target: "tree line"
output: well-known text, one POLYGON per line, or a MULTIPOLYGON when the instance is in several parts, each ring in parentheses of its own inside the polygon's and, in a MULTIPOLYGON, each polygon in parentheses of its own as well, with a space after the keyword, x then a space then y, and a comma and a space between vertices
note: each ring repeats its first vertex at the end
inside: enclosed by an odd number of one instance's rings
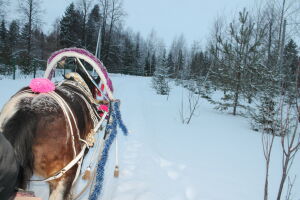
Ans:
POLYGON ((300 146, 300 133, 298 127, 300 120, 299 104, 300 90, 300 66, 299 47, 296 41, 299 41, 300 26, 300 2, 291 0, 271 0, 269 1, 260 1, 260 6, 255 9, 244 8, 226 22, 225 17, 218 18, 215 22, 207 45, 204 49, 204 57, 199 53, 193 53, 193 48, 187 52, 190 57, 183 68, 174 68, 182 71, 176 77, 181 85, 190 91, 179 110, 182 122, 188 124, 199 103, 199 97, 204 97, 214 104, 216 109, 228 112, 234 115, 242 115, 248 117, 253 130, 262 132, 262 143, 266 169, 263 200, 270 200, 269 189, 269 171, 273 155, 272 151, 275 144, 275 138, 279 137, 282 154, 282 164, 280 173, 281 177, 279 181, 276 199, 292 199, 292 192, 296 177, 292 175, 290 171, 300 146), (193 62, 200 57, 195 71, 193 62), (184 116, 184 104, 186 104, 188 114, 184 116))
POLYGON ((67 7, 62 17, 56 20, 50 33, 44 33, 41 27, 41 23, 40 19, 42 14, 41 0, 25 0, 20 3, 19 9, 23 20, 17 19, 10 21, 6 20, 6 15, 1 16, 0 37, 0 52, 1 74, 9 74, 13 73, 17 65, 24 74, 35 74, 37 69, 44 69, 46 64, 46 60, 52 52, 62 48, 73 47, 85 48, 98 56, 107 67, 109 72, 146 76, 153 76, 157 68, 161 67, 168 68, 166 72, 170 78, 183 78, 184 71, 187 70, 187 64, 191 66, 191 71, 194 75, 201 74, 199 64, 205 68, 207 60, 207 53, 195 49, 192 58, 189 54, 184 37, 175 38, 171 47, 168 50, 162 39, 160 39, 154 31, 146 38, 132 31, 128 28, 124 30, 124 19, 126 14, 123 8, 123 0, 99 0, 96 4, 92 4, 92 0, 78 0, 76 4, 72 3, 67 7), (100 35, 100 41, 98 41, 98 32, 100 35), (99 43, 99 47, 97 50, 97 43, 99 43))
MULTIPOLYGON (((153 87, 158 94, 168 95, 171 89, 169 84, 172 80, 177 84, 188 89, 188 116, 184 116, 184 102, 180 110, 182 123, 189 123, 198 106, 200 97, 205 97, 220 110, 229 112, 235 115, 242 115, 250 118, 253 130, 262 132, 265 157, 267 166, 264 199, 268 200, 268 171, 273 141, 275 136, 282 137, 284 151, 284 165, 277 200, 281 199, 284 184, 287 178, 287 173, 293 159, 300 146, 300 137, 296 122, 300 121, 298 103, 300 82, 299 55, 300 15, 300 1, 290 0, 261 0, 259 5, 255 8, 244 8, 231 18, 227 17, 220 17, 212 24, 213 28, 205 46, 196 41, 189 47, 183 35, 175 37, 169 48, 154 30, 146 38, 128 28, 124 28, 125 13, 122 0, 99 0, 95 3, 91 0, 78 0, 76 4, 72 3, 66 8, 63 16, 55 21, 52 31, 48 35, 43 32, 40 25, 41 7, 41 0, 22 0, 20 6, 20 11, 24 19, 22 23, 16 19, 8 22, 5 15, 1 15, 0 34, 0 73, 8 75, 14 74, 17 66, 23 73, 35 75, 37 69, 43 69, 46 65, 46 60, 52 52, 61 48, 74 47, 85 48, 99 57, 107 68, 109 72, 151 77, 153 87), (211 95, 217 93, 222 94, 217 97, 211 95)), ((0 0, 0 13, 5 13, 5 0, 0 0)))
MULTIPOLYGON (((188 47, 183 34, 175 38, 168 48, 162 39, 153 30, 146 39, 139 34, 124 28, 125 13, 122 0, 100 0, 95 3, 91 0, 78 0, 76 4, 72 3, 67 7, 62 17, 56 20, 50 33, 45 34, 41 28, 40 21, 42 10, 40 0, 23 0, 20 5, 23 21, 16 19, 8 22, 3 14, 0 26, 0 73, 12 74, 17 65, 26 74, 34 73, 38 69, 44 69, 47 59, 52 52, 61 48, 74 47, 85 48, 98 56, 103 62, 110 72, 154 77, 156 83, 159 78, 163 83, 165 78, 174 79, 179 83, 183 80, 190 80, 199 86, 209 73, 206 84, 211 89, 223 91, 223 98, 216 100, 210 99, 220 110, 230 110, 235 115, 242 111, 258 97, 266 104, 272 104, 272 98, 284 90, 290 97, 294 97, 295 81, 300 83, 297 71, 299 61, 298 46, 294 39, 298 34, 289 30, 299 30, 298 23, 294 21, 299 10, 299 3, 290 0, 278 0, 266 1, 257 10, 249 12, 246 8, 242 10, 228 23, 222 17, 216 20, 206 46, 202 46, 197 41, 188 47), (98 42, 98 33, 101 37, 98 42)), ((2 11, 5 4, 0 3, 2 11)), ((196 91, 195 87, 190 88, 196 91)))

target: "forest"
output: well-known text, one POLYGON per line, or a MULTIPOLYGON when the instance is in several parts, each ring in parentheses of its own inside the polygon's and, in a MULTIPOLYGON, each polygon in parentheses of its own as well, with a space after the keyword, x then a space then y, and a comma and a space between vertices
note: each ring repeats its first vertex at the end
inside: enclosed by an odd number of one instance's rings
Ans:
POLYGON ((300 61, 299 53, 300 19, 300 2, 295 0, 261 0, 259 5, 252 8, 244 8, 230 17, 218 16, 212 26, 212 31, 206 39, 206 45, 196 41, 188 47, 184 34, 177 36, 169 46, 159 37, 159 30, 153 31, 146 37, 125 26, 126 12, 123 7, 123 0, 79 0, 69 5, 61 18, 57 18, 50 33, 43 32, 40 19, 42 13, 41 0, 26 0, 20 1, 19 8, 23 21, 19 17, 9 21, 6 12, 7 0, 0 0, 0 75, 14 79, 17 68, 24 74, 35 77, 37 70, 45 70, 47 59, 51 53, 59 49, 71 47, 85 48, 100 58, 110 73, 116 73, 139 76, 152 77, 152 86, 159 95, 168 95, 172 89, 169 83, 172 81, 189 90, 188 102, 183 102, 179 112, 183 124, 189 124, 197 110, 200 98, 205 98, 214 105, 216 109, 236 115, 240 115, 250 119, 251 128, 262 133, 262 141, 266 165, 265 200, 268 199, 268 170, 274 138, 281 137, 283 148, 283 170, 277 200, 281 198, 282 188, 288 177, 287 173, 300 146, 300 136, 298 132, 299 113, 300 61), (214 98, 215 91, 222 92, 222 98, 214 98))

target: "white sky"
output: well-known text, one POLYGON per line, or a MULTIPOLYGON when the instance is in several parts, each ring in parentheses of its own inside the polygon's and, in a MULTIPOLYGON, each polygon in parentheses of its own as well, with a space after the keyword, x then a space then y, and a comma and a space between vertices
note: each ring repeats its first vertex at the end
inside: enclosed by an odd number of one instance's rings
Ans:
POLYGON ((238 11, 244 7, 248 7, 249 4, 253 4, 254 0, 124 0, 124 7, 128 14, 126 21, 127 25, 133 28, 134 31, 140 31, 142 35, 147 36, 153 28, 159 36, 160 36, 165 40, 167 45, 170 45, 174 37, 178 36, 182 33, 184 34, 187 41, 190 45, 195 40, 205 43, 207 36, 212 28, 214 21, 218 15, 222 15, 231 16, 233 13, 238 11))
MULTIPOLYGON (((200 41, 203 45, 212 27, 214 21, 218 15, 233 16, 231 15, 246 6, 247 7, 256 0, 124 0, 124 9, 128 15, 125 19, 126 26, 131 27, 135 32, 139 31, 146 38, 153 28, 159 37, 161 37, 169 46, 175 36, 178 36, 183 33, 189 45, 195 40, 200 41)), ((42 16, 44 24, 44 30, 47 31, 51 29, 56 18, 62 16, 66 8, 73 0, 43 0, 42 8, 45 12, 42 16)), ((11 0, 11 12, 15 13, 18 0, 11 0)))

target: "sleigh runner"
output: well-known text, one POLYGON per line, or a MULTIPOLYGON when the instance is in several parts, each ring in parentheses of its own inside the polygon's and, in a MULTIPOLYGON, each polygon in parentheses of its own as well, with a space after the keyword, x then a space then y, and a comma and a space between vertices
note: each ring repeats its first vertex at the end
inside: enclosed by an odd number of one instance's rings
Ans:
MULTIPOLYGON (((15 144, 17 139, 9 137, 10 128, 5 121, 1 123, 1 118, 6 119, 13 124, 15 118, 17 118, 23 107, 19 105, 21 101, 31 101, 31 108, 26 107, 27 111, 23 116, 37 118, 30 126, 25 124, 23 125, 27 131, 23 131, 35 140, 38 144, 34 141, 25 141, 26 148, 32 148, 32 154, 35 160, 23 161, 21 164, 22 170, 27 167, 28 171, 23 171, 25 178, 18 186, 26 188, 26 178, 30 177, 31 170, 44 178, 44 179, 30 181, 42 181, 49 182, 50 186, 50 199, 80 199, 83 195, 85 199, 95 200, 99 199, 103 186, 105 165, 109 154, 109 149, 116 138, 118 125, 126 136, 127 130, 122 121, 119 109, 120 101, 114 98, 113 93, 113 86, 111 81, 103 64, 94 56, 86 50, 77 48, 68 48, 55 52, 48 60, 44 78, 32 80, 29 87, 22 90, 12 97, 12 100, 4 107, 4 111, 13 105, 21 108, 13 115, 6 115, 2 111, 0 118, 0 126, 4 127, 3 131, 15 148, 20 144, 15 144), (63 146, 59 149, 69 149, 66 153, 70 154, 68 161, 64 165, 60 164, 60 169, 56 166, 54 171, 49 175, 43 171, 43 161, 39 160, 42 153, 35 151, 39 148, 39 142, 43 141, 43 136, 39 135, 42 132, 48 134, 45 130, 38 128, 47 125, 43 120, 47 121, 49 117, 45 117, 39 120, 38 117, 48 114, 41 108, 34 110, 33 105, 46 104, 53 110, 57 109, 54 105, 58 105, 60 111, 55 111, 63 114, 56 117, 62 119, 56 121, 62 126, 66 126, 65 130, 66 134, 66 147, 63 146), (65 75, 65 80, 55 85, 51 81, 54 72, 58 65, 63 65, 68 59, 74 60, 80 73, 73 72, 65 75), (95 80, 88 72, 86 65, 91 66, 97 74, 99 78, 95 80), (66 184, 66 180, 69 182, 64 191, 58 194, 59 184, 66 184), (32 127, 33 133, 29 133, 32 127), (80 113, 84 114, 82 119, 80 113), (72 190, 76 187, 78 191, 72 190), (76 106, 76 101, 80 104, 76 106), (32 143, 32 147, 27 145, 32 143)), ((60 130, 54 130, 59 125, 52 125, 52 127, 48 127, 50 135, 60 130)), ((56 144, 51 140, 43 146, 52 148, 56 144)), ((118 176, 119 167, 116 160, 115 172, 115 176, 118 176)), ((64 156, 56 153, 57 156, 66 159, 64 156)), ((22 137, 17 132, 15 138, 22 137)), ((51 166, 55 160, 49 160, 51 166)), ((31 157, 29 151, 29 155, 25 154, 24 157, 31 157)), ((21 123, 19 128, 24 128, 21 123)), ((19 131, 14 127, 14 132, 19 131)), ((56 116, 52 113, 52 118, 56 116)))

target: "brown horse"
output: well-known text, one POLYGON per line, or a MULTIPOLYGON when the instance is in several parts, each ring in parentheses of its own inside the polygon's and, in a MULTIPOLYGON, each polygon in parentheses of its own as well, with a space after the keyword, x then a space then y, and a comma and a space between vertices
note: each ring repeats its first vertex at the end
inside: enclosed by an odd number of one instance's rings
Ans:
MULTIPOLYGON (((62 169, 71 161, 76 157, 81 150, 88 135, 100 118, 97 112, 97 108, 93 101, 96 89, 92 82, 84 72, 80 70, 80 74, 86 84, 85 87, 80 83, 71 78, 58 84, 53 92, 49 93, 42 93, 38 94, 31 91, 28 87, 24 88, 17 93, 5 104, 0 115, 0 134, 4 135, 14 148, 16 158, 20 165, 20 169, 18 179, 18 187, 25 190, 33 174, 35 174, 44 178, 48 178, 54 175, 62 169), (59 102, 65 102, 65 111, 59 102)), ((59 178, 49 181, 50 191, 50 200, 56 200, 71 199, 70 191, 74 180, 78 165, 76 164, 59 178)))

